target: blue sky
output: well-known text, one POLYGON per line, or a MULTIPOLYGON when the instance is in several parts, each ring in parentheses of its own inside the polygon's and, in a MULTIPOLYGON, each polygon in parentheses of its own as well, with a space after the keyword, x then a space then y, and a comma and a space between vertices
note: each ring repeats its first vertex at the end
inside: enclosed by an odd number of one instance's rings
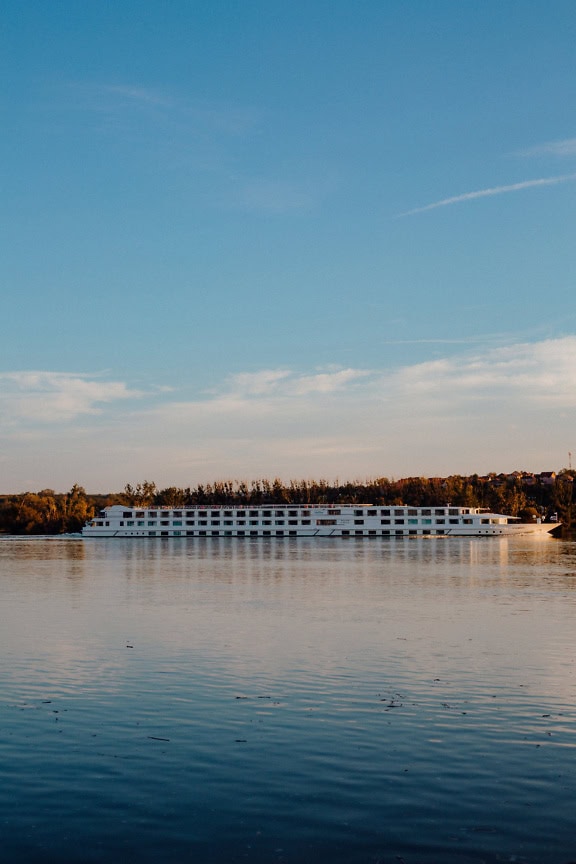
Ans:
POLYGON ((339 479, 562 468, 576 445, 576 242, 576 11, 572 2, 417 2, 274 2, 160 2, 73 3, 5 0, 0 31, 1 113, 0 491, 68 487, 77 481, 92 491, 115 489, 145 479, 183 486, 214 479, 270 476, 339 479))

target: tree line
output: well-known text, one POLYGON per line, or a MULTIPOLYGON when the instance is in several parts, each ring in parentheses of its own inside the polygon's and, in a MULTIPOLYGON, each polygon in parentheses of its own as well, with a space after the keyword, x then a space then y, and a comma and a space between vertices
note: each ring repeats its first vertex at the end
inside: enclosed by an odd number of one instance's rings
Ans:
POLYGON ((552 483, 527 485, 520 476, 468 476, 454 475, 444 478, 415 477, 399 479, 379 478, 363 482, 314 480, 291 480, 286 483, 277 478, 247 481, 225 480, 185 488, 175 487, 158 488, 154 482, 144 481, 135 485, 127 484, 121 492, 98 495, 87 494, 84 488, 76 483, 68 493, 56 493, 52 489, 0 496, 0 532, 12 534, 58 534, 79 532, 85 523, 104 507, 114 504, 129 506, 174 508, 211 505, 242 506, 305 504, 329 505, 338 503, 388 505, 430 506, 447 504, 466 507, 480 507, 532 521, 536 518, 550 519, 555 512, 566 527, 572 525, 574 480, 576 471, 563 469, 552 483))

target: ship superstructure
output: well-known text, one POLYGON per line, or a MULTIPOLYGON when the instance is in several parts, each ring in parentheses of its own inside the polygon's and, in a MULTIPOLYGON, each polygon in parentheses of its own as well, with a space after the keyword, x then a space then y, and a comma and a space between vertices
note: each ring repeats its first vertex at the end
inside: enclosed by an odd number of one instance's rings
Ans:
POLYGON ((341 537, 415 537, 484 536, 549 533, 557 526, 553 523, 523 523, 514 517, 486 511, 478 508, 443 506, 437 507, 345 505, 329 505, 193 506, 178 508, 144 508, 115 505, 103 509, 83 528, 83 537, 129 537, 133 538, 172 537, 341 537))

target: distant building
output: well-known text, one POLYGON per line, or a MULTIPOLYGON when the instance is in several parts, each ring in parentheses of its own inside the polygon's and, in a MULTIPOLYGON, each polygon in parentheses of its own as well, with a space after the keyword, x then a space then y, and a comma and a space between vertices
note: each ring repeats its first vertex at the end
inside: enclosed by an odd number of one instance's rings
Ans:
POLYGON ((541 484, 546 485, 553 485, 556 479, 556 472, 552 471, 548 472, 540 472, 538 478, 541 484))

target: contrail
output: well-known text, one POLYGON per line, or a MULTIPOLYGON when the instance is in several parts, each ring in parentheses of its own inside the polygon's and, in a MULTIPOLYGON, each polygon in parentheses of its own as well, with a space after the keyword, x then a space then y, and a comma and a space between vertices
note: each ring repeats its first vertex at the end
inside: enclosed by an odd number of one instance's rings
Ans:
POLYGON ((462 202, 479 198, 492 196, 526 189, 534 187, 555 185, 576 180, 576 173, 562 175, 554 177, 542 178, 470 192, 440 200, 436 202, 398 214, 398 218, 416 214, 462 202))

